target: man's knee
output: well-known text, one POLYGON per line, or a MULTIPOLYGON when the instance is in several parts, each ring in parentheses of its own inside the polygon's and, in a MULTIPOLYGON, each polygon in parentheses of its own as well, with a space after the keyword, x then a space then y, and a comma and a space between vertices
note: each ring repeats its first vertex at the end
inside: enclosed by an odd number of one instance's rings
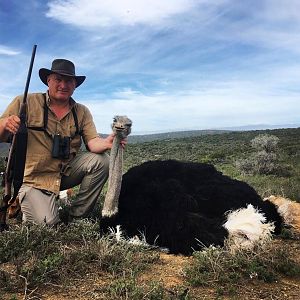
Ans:
POLYGON ((53 194, 48 194, 50 195, 44 193, 40 190, 35 188, 23 185, 20 190, 19 195, 20 202, 21 208, 23 215, 23 221, 26 222, 39 224, 54 225, 60 221, 58 212, 58 208, 56 204, 55 197, 53 194))
POLYGON ((21 208, 23 215, 22 219, 24 223, 33 223, 41 225, 54 225, 60 222, 58 211, 43 211, 34 209, 34 207, 29 207, 26 203, 26 199, 24 204, 24 201, 22 206, 21 204, 21 208))
POLYGON ((97 154, 93 153, 90 153, 91 158, 90 163, 90 167, 92 171, 96 171, 96 172, 100 170, 105 174, 108 174, 109 170, 109 155, 106 153, 97 154))
POLYGON ((109 170, 109 160, 110 162, 109 155, 105 153, 104 153, 102 158, 103 170, 106 171, 104 172, 108 174, 109 170))

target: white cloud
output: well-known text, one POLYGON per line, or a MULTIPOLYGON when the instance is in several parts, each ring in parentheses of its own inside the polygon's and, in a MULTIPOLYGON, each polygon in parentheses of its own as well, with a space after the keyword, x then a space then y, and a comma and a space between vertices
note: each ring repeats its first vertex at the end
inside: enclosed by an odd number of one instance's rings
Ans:
POLYGON ((208 85, 205 89, 184 91, 180 93, 167 95, 159 93, 148 96, 136 91, 130 89, 119 92, 112 99, 101 101, 83 102, 92 110, 97 129, 102 133, 108 133, 110 130, 110 125, 114 115, 126 115, 133 120, 133 134, 175 130, 194 129, 216 128, 254 124, 286 124, 297 123, 298 117, 300 110, 298 103, 298 96, 293 94, 277 95, 270 95, 271 91, 267 88, 259 88, 254 84, 250 82, 233 81, 219 84, 208 85))
POLYGON ((203 3, 210 2, 207 0, 163 0, 125 0, 121 1, 117 0, 104 1, 92 0, 55 0, 48 2, 49 10, 45 16, 56 19, 64 23, 72 24, 79 27, 81 26, 88 27, 98 27, 115 25, 156 24, 174 15, 183 13, 191 9, 199 2, 203 3))
POLYGON ((3 55, 12 56, 20 54, 20 51, 18 51, 12 48, 6 46, 0 45, 0 55, 3 55))

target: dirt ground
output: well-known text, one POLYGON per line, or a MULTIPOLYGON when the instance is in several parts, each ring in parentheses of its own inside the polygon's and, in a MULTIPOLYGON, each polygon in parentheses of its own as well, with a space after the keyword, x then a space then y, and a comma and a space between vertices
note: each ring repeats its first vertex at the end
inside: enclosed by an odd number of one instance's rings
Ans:
MULTIPOLYGON (((239 293, 232 296, 217 296, 215 290, 208 288, 202 288, 187 287, 184 281, 184 267, 192 261, 193 257, 176 256, 162 253, 158 262, 152 265, 148 270, 141 274, 139 281, 141 285, 149 281, 156 281, 161 283, 164 287, 169 299, 234 299, 253 300, 264 299, 268 300, 279 299, 296 300, 300 299, 300 277, 296 280, 285 277, 280 278, 277 282, 271 284, 251 279, 242 286, 235 286, 239 293)), ((54 300, 100 299, 103 299, 103 288, 110 280, 107 275, 95 272, 95 273, 86 274, 84 280, 71 282, 73 283, 67 287, 63 287, 58 285, 46 285, 42 288, 37 289, 33 291, 25 290, 21 293, 0 295, 1 300, 37 299, 54 300)), ((273 242, 287 244, 294 259, 300 262, 300 236, 295 239, 289 240, 277 240, 273 242)))

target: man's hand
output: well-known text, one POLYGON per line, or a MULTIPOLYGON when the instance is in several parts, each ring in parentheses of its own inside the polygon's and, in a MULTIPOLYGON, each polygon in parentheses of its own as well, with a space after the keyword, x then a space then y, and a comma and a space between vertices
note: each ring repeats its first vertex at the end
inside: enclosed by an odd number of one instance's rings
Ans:
MULTIPOLYGON (((111 149, 113 142, 114 139, 116 134, 114 133, 112 133, 105 138, 105 140, 108 142, 106 143, 110 146, 107 148, 111 149)), ((125 147, 127 143, 127 138, 126 138, 120 141, 120 143, 122 148, 125 149, 125 147)))
MULTIPOLYGON (((98 137, 94 138, 88 142, 88 146, 89 150, 90 151, 94 153, 102 153, 106 151, 106 150, 110 150, 112 147, 115 136, 115 133, 111 133, 105 138, 98 137)), ((122 148, 124 149, 127 143, 127 137, 120 142, 122 148)))
POLYGON ((125 147, 127 143, 127 138, 126 138, 122 140, 121 141, 120 143, 122 148, 125 149, 125 147))
POLYGON ((14 115, 8 117, 3 120, 3 126, 4 130, 5 130, 13 134, 16 134, 19 128, 20 124, 20 118, 18 116, 14 115))

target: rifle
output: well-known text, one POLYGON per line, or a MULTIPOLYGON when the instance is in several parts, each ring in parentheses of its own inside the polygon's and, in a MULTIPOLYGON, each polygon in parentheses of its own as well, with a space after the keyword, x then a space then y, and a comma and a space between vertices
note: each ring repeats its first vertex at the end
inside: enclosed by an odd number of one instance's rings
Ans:
POLYGON ((19 190, 23 182, 24 171, 26 159, 27 144, 28 134, 26 123, 26 117, 27 97, 30 80, 36 51, 37 45, 34 44, 29 68, 22 102, 19 110, 20 126, 16 134, 13 136, 7 160, 6 168, 3 176, 4 189, 4 193, 2 201, 2 205, 0 205, 0 232, 8 229, 8 225, 6 223, 6 214, 9 207, 17 198, 19 190), (13 194, 11 193, 12 188, 13 186, 13 194))

